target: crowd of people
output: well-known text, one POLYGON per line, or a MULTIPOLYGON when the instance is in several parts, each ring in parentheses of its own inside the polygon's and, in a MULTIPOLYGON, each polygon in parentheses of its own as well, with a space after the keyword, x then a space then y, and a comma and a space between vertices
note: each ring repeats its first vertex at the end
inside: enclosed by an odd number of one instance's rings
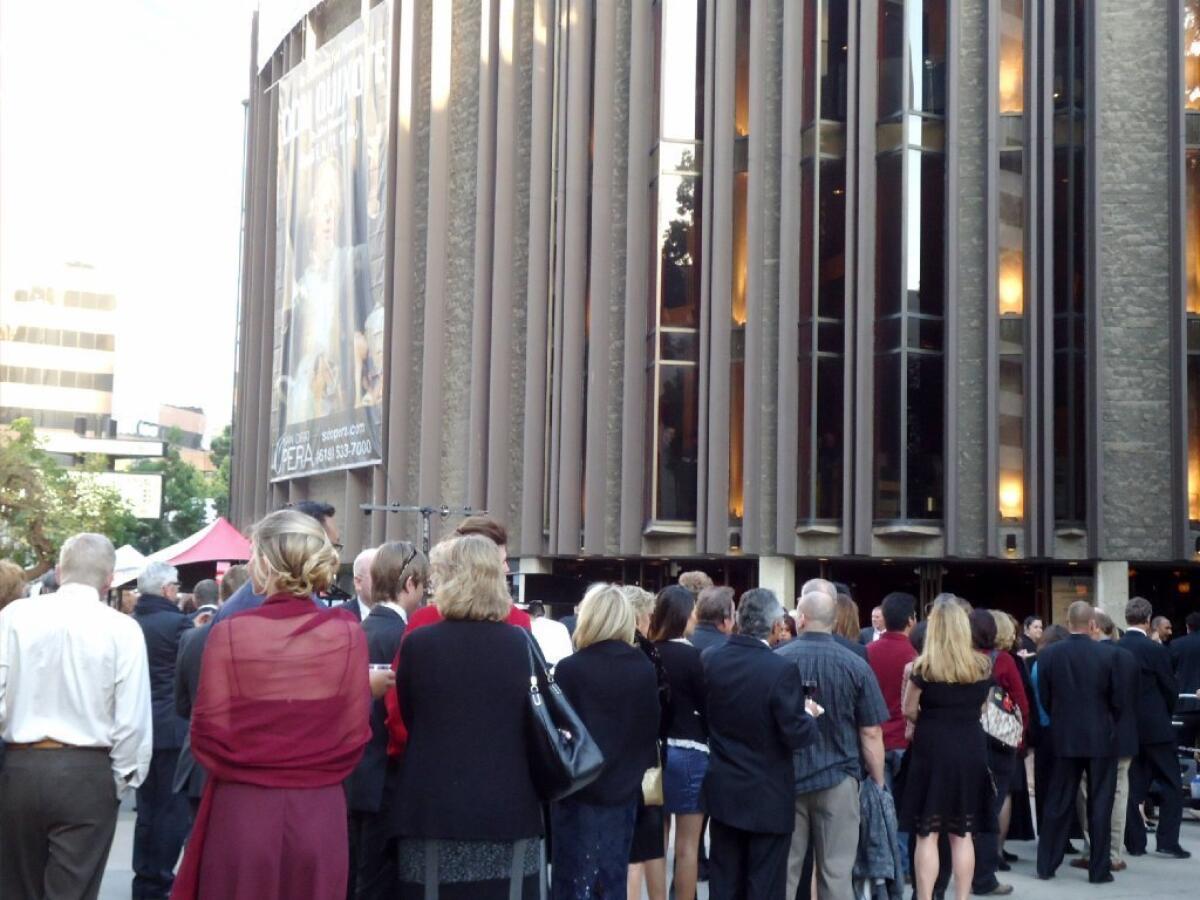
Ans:
MULTIPOLYGON (((910 593, 888 593, 864 627, 847 587, 817 578, 803 584, 792 611, 765 587, 736 594, 696 570, 654 594, 633 585, 593 584, 569 616, 554 622, 538 602, 523 609, 509 596, 505 528, 487 516, 470 517, 428 554, 405 540, 364 551, 352 562, 354 597, 336 606, 322 600, 338 576, 340 545, 332 506, 309 502, 269 514, 253 528, 251 561, 180 600, 179 572, 165 562, 146 565, 129 615, 103 601, 113 580, 114 549, 103 535, 77 534, 61 547, 54 590, 31 596, 20 568, 0 561, 0 897, 93 899, 98 893, 124 793, 136 790, 132 897, 240 899, 641 897, 692 900, 705 879, 712 898, 849 900, 857 896, 941 898, 1009 894, 1006 842, 1037 837, 1036 875, 1054 879, 1066 858, 1094 883, 1109 882, 1147 849, 1151 821, 1160 859, 1187 859, 1178 839, 1183 808, 1173 719, 1181 692, 1200 698, 1200 612, 1187 617, 1188 636, 1172 639, 1143 598, 1128 601, 1123 635, 1109 616, 1082 600, 1069 606, 1064 626, 972 607, 964 598, 941 594, 922 611, 910 593), (536 764, 531 709, 547 692, 560 692, 587 733, 559 737, 595 746, 604 763, 564 795, 550 796, 536 764)), ((1200 730, 1200 702, 1180 709, 1188 741, 1200 730)))

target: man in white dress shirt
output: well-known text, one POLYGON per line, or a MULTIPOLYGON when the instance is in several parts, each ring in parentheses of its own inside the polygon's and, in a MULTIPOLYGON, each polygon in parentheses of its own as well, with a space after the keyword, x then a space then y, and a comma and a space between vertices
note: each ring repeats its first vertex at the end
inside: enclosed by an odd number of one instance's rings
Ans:
POLYGON ((68 539, 61 550, 57 572, 61 588, 55 593, 17 600, 0 612, 0 733, 8 747, 0 775, 0 898, 96 898, 115 830, 120 794, 143 783, 152 758, 152 720, 146 644, 138 624, 100 600, 111 584, 115 559, 113 544, 104 536, 84 533, 68 539))
POLYGON ((552 666, 573 653, 573 646, 571 636, 565 625, 547 617, 542 603, 536 601, 526 606, 531 619, 532 632, 548 664, 552 666))

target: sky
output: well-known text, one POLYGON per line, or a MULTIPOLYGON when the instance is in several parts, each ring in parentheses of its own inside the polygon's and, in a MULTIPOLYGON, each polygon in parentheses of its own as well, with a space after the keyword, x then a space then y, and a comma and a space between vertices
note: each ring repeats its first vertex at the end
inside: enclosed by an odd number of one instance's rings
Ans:
POLYGON ((204 407, 210 434, 218 433, 231 418, 238 296, 244 136, 244 100, 248 91, 252 0, 0 0, 0 293, 6 296, 41 273, 75 260, 92 263, 114 287, 120 312, 113 410, 123 426, 154 415, 160 402, 204 407))

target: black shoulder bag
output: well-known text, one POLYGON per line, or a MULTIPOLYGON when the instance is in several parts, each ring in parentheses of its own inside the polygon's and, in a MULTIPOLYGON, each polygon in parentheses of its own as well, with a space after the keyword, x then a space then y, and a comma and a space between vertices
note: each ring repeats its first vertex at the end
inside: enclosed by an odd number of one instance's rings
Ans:
POLYGON ((532 778, 542 800, 546 802, 560 800, 583 788, 598 777, 604 763, 600 749, 555 681, 533 636, 521 628, 527 639, 529 658, 528 736, 531 752, 530 762, 532 778))

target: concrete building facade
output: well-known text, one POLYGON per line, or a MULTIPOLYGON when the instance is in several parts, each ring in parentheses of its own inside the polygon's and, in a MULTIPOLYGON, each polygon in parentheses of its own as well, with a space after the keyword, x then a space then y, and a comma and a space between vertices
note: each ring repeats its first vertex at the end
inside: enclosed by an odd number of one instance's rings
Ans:
POLYGON ((1200 5, 1192 0, 396 0, 393 16, 384 462, 374 467, 272 482, 268 473, 274 287, 277 79, 375 2, 334 0, 309 9, 264 1, 256 25, 249 116, 232 515, 243 526, 285 502, 318 497, 339 507, 347 560, 362 546, 417 533, 416 516, 362 509, 390 505, 486 509, 508 523, 520 569, 569 596, 570 584, 603 577, 655 586, 696 565, 740 587, 762 582, 790 599, 799 580, 821 573, 849 583, 864 606, 891 590, 950 591, 1016 612, 1057 616, 1071 600, 1086 596, 1119 613, 1131 589, 1176 612, 1188 609, 1200 535, 1200 5))

